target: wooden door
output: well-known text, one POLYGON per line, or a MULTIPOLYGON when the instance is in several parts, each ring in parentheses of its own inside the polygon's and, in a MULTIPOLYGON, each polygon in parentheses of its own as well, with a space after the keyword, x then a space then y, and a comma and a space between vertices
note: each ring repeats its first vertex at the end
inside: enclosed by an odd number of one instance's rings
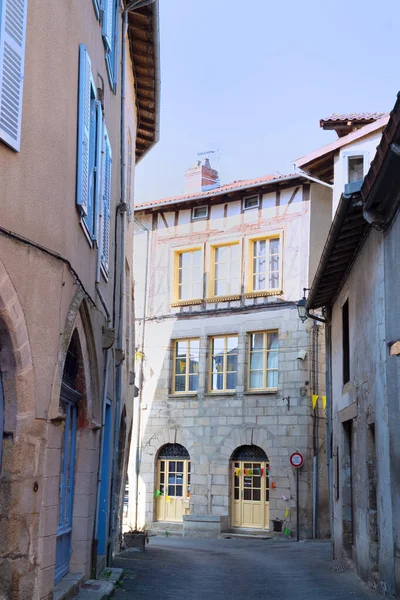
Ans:
POLYGON ((156 517, 158 521, 177 522, 183 521, 183 514, 189 514, 190 484, 190 460, 184 459, 159 459, 158 464, 158 482, 156 502, 156 517))
POLYGON ((232 464, 232 526, 237 527, 261 529, 269 529, 269 487, 268 462, 260 461, 234 461, 232 464))

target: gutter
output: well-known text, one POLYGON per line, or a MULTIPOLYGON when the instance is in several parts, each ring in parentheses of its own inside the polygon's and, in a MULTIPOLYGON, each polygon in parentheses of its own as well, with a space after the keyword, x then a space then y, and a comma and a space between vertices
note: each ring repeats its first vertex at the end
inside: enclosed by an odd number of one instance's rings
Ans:
POLYGON ((246 185, 231 189, 227 189, 218 191, 218 188, 215 188, 215 193, 204 195, 206 193, 203 192, 195 196, 193 195, 185 197, 180 200, 173 200, 147 205, 138 205, 134 210, 134 212, 140 212, 151 209, 157 209, 164 206, 168 206, 190 201, 205 200, 220 196, 226 195, 226 194, 238 191, 243 191, 256 188, 265 185, 271 185, 283 182, 304 178, 310 179, 309 175, 297 175, 293 174, 288 176, 263 182, 259 182, 254 184, 246 185))

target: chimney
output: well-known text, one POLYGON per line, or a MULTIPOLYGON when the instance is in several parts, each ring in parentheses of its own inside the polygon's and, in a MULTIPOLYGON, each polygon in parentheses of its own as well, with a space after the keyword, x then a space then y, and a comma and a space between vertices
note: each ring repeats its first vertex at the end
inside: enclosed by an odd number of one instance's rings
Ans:
POLYGON ((198 160, 194 166, 186 170, 185 175, 185 193, 189 194, 202 192, 219 187, 220 184, 218 171, 217 171, 211 167, 209 159, 207 158, 202 160, 198 160))

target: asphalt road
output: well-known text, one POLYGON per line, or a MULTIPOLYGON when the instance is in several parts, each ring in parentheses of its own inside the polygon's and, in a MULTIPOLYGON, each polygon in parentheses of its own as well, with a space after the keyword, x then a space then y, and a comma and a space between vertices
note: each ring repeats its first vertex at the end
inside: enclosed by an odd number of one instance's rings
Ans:
POLYGON ((353 570, 333 571, 339 564, 329 560, 330 545, 326 542, 296 542, 277 538, 269 540, 239 539, 213 539, 166 537, 152 537, 144 553, 121 553, 114 562, 114 566, 123 568, 125 572, 123 584, 115 593, 115 600, 169 600, 249 600, 258 599, 293 600, 378 600, 378 596, 359 580, 353 570))

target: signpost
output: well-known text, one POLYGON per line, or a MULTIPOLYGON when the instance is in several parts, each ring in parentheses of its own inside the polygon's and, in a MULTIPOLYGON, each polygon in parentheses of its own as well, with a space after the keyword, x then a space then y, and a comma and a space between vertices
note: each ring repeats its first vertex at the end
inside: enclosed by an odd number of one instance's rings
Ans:
POLYGON ((296 469, 296 509, 297 523, 296 527, 297 531, 297 542, 301 541, 300 540, 299 514, 299 469, 303 466, 304 462, 304 457, 300 452, 296 451, 296 452, 292 453, 290 457, 290 463, 292 467, 296 469))

